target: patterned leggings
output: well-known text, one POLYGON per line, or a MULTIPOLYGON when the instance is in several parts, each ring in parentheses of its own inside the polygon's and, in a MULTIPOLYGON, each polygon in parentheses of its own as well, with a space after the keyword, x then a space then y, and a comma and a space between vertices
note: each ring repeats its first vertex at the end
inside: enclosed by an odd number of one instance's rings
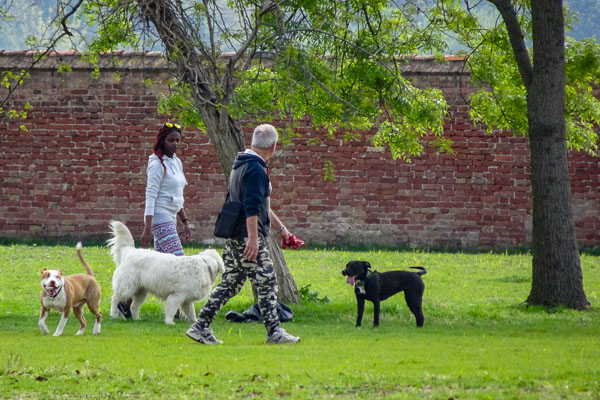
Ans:
POLYGON ((154 246, 156 251, 163 253, 168 253, 183 257, 184 253, 180 239, 177 232, 175 222, 169 221, 151 225, 151 231, 154 237, 154 246))

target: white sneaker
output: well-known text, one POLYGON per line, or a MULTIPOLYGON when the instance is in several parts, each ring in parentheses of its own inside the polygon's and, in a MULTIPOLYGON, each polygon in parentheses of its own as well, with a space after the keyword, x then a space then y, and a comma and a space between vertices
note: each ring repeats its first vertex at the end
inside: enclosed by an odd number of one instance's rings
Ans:
POLYGON ((267 337, 266 344, 276 344, 297 343, 300 341, 300 338, 292 335, 288 333, 282 328, 277 328, 267 337))
POLYGON ((210 345, 222 344, 223 342, 215 338, 211 329, 207 327, 203 328, 196 324, 194 324, 187 330, 186 335, 198 343, 210 345))

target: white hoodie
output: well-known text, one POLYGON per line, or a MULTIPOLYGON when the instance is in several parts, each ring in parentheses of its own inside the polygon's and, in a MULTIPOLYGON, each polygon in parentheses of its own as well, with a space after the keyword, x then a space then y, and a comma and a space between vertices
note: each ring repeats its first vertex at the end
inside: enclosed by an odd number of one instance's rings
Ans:
POLYGON ((168 214, 174 217, 184 204, 183 190, 187 184, 180 159, 174 154, 172 158, 163 155, 163 161, 166 168, 166 175, 164 169, 158 157, 153 153, 149 158, 147 172, 146 203, 144 216, 152 215, 153 216, 157 213, 168 214))

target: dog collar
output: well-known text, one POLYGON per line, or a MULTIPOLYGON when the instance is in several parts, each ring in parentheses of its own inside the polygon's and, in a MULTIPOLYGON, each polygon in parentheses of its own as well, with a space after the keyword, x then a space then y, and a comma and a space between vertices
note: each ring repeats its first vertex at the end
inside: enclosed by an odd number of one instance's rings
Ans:
POLYGON ((55 295, 51 295, 47 292, 45 288, 44 287, 44 291, 48 297, 54 298, 58 296, 60 293, 64 285, 62 286, 61 286, 55 295))
POLYGON ((367 270, 367 273, 366 271, 364 282, 368 281, 376 271, 367 270))

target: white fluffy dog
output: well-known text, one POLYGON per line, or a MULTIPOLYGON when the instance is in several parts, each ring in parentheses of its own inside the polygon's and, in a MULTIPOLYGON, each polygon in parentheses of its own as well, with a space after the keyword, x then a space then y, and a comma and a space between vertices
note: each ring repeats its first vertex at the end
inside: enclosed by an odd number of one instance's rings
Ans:
POLYGON ((219 274, 224 272, 224 264, 218 252, 213 249, 206 250, 194 256, 177 256, 146 249, 135 249, 134 240, 128 228, 122 223, 118 221, 111 221, 110 225, 113 237, 107 241, 117 268, 114 272, 112 280, 113 293, 110 314, 114 320, 118 317, 117 305, 122 301, 133 298, 131 308, 132 318, 138 321, 140 308, 149 293, 164 300, 165 324, 172 324, 176 313, 179 308, 189 320, 196 321, 194 302, 208 297, 219 274))

